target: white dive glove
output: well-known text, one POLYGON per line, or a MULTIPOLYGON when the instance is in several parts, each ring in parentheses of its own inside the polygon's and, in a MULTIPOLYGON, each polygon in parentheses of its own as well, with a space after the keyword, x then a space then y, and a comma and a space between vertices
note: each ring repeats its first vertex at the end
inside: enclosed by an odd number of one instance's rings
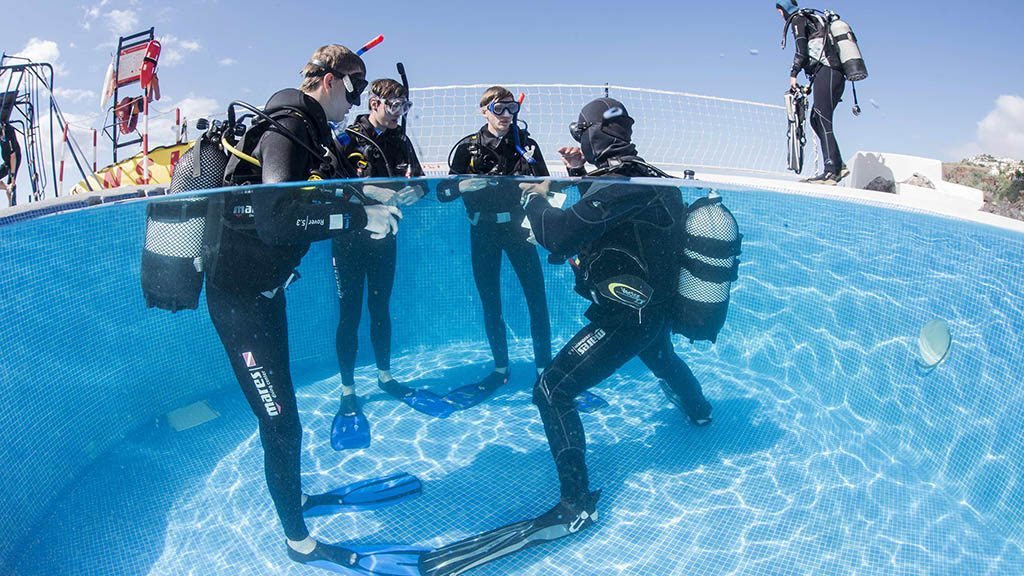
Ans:
POLYGON ((365 229, 371 233, 371 238, 379 240, 384 238, 389 234, 397 234, 398 228, 398 221, 402 218, 402 214, 398 207, 382 205, 371 205, 365 207, 367 218, 367 222, 365 229))
POLYGON ((458 186, 460 193, 474 192, 482 189, 488 185, 487 179, 479 178, 471 178, 469 179, 460 180, 458 186))
POLYGON ((396 202, 396 193, 392 190, 378 186, 369 184, 362 186, 362 192, 366 197, 385 205, 394 206, 396 202))
POLYGON ((425 195, 425 191, 419 187, 415 186, 406 186, 397 192, 396 197, 397 206, 407 206, 413 204, 419 200, 425 195))

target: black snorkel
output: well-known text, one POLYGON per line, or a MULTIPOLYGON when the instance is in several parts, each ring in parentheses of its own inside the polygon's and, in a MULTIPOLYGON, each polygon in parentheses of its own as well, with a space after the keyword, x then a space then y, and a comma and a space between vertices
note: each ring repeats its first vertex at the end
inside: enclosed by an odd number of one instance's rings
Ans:
MULTIPOLYGON (((397 69, 401 79, 406 95, 407 100, 411 98, 410 88, 404 65, 400 61, 397 65, 397 69)), ((401 127, 401 135, 404 137, 406 133, 408 111, 402 116, 401 127)))

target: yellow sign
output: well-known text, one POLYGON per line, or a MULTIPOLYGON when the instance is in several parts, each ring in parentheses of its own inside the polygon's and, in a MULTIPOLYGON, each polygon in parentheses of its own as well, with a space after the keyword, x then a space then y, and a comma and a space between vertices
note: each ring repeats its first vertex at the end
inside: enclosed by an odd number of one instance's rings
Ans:
MULTIPOLYGON (((155 148, 149 152, 148 162, 149 168, 149 181, 145 180, 145 165, 141 153, 135 156, 104 168, 89 177, 89 183, 95 191, 102 189, 110 189, 124 186, 143 185, 147 184, 156 185, 169 185, 173 171, 182 154, 190 148, 194 142, 189 142, 183 144, 155 148)), ((70 193, 75 194, 89 191, 84 180, 75 185, 70 193)))

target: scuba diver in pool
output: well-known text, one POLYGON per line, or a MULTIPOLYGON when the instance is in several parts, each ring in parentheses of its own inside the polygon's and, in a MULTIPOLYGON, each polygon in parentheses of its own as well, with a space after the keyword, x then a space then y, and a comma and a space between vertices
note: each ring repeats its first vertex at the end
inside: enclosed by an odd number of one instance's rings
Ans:
POLYGON ((671 397, 695 426, 710 424, 712 409, 691 369, 676 355, 671 339, 675 319, 673 305, 681 272, 677 250, 687 207, 677 186, 627 183, 625 178, 667 176, 639 158, 631 141, 633 120, 622 103, 607 97, 588 103, 569 130, 582 147, 559 149, 572 174, 602 179, 581 184, 581 200, 564 210, 553 207, 545 197, 550 183, 523 184, 522 203, 537 241, 559 258, 573 258, 577 292, 592 303, 584 315, 590 322, 565 345, 535 384, 533 399, 539 410, 560 480, 561 502, 540 517, 507 526, 429 552, 421 558, 420 569, 430 576, 457 574, 529 546, 560 538, 591 526, 597 519, 598 492, 590 491, 585 455, 585 435, 574 398, 609 377, 629 360, 637 356, 659 378, 665 381, 671 397), (584 160, 598 167, 597 171, 586 175, 584 160))
MULTIPOLYGON (((365 229, 381 238, 395 230, 400 213, 396 207, 357 205, 324 188, 243 190, 227 193, 217 226, 220 238, 210 249, 206 288, 209 313, 243 392, 258 420, 267 486, 286 536, 288 557, 298 562, 333 569, 359 567, 370 560, 355 550, 321 543, 310 537, 304 517, 382 506, 418 494, 421 488, 417 478, 402 474, 387 478, 366 481, 323 494, 309 495, 302 493, 300 470, 302 431, 289 364, 285 289, 297 276, 295 269, 313 242, 365 229)), ((228 184, 256 184, 354 176, 354 170, 336 153, 328 120, 341 121, 366 87, 364 63, 357 55, 339 44, 318 48, 304 68, 301 89, 280 90, 269 99, 264 112, 278 124, 265 120, 249 129, 242 140, 242 150, 249 150, 258 164, 233 154, 223 176, 228 184)))
MULTIPOLYGON (((381 388, 418 410, 437 417, 447 417, 452 411, 468 408, 480 403, 510 379, 507 328, 502 313, 500 278, 503 252, 507 256, 523 289, 529 313, 535 363, 538 375, 551 360, 551 333, 543 274, 536 246, 528 242, 528 232, 520 225, 524 217, 516 184, 487 178, 471 178, 457 181, 457 189, 439 189, 438 196, 442 202, 463 198, 470 222, 470 246, 472 271, 483 309, 485 330, 495 363, 494 371, 481 381, 457 388, 442 398, 426 390, 412 390, 393 382, 381 382, 381 388)), ((485 91, 479 102, 480 111, 486 122, 479 130, 459 140, 450 153, 450 175, 506 176, 549 176, 548 170, 538 144, 517 123, 520 104, 505 87, 493 86, 485 91)))
POLYGON ((846 81, 838 50, 832 41, 825 21, 809 12, 800 11, 797 0, 778 0, 776 8, 788 26, 792 26, 796 46, 794 59, 790 74, 790 91, 798 90, 797 77, 802 70, 810 81, 813 98, 810 122, 822 149, 824 169, 823 173, 804 181, 811 183, 827 185, 835 185, 849 174, 842 157, 834 131, 834 113, 845 91, 846 81))
MULTIPOLYGON (((396 270, 397 243, 395 233, 376 240, 367 229, 335 236, 331 244, 340 308, 340 315, 336 338, 336 349, 343 387, 343 393, 338 413, 332 424, 331 443, 335 450, 366 448, 371 444, 370 428, 358 405, 354 389, 354 371, 358 342, 358 328, 362 311, 364 286, 371 324, 370 336, 381 386, 393 382, 391 374, 391 320, 389 306, 396 270)), ((355 168, 357 177, 418 178, 424 174, 404 126, 398 123, 412 106, 406 86, 392 79, 377 79, 369 85, 369 113, 358 116, 346 130, 347 143, 343 155, 355 168)), ((366 193, 370 205, 411 205, 425 195, 423 186, 382 185, 369 188, 366 193)))

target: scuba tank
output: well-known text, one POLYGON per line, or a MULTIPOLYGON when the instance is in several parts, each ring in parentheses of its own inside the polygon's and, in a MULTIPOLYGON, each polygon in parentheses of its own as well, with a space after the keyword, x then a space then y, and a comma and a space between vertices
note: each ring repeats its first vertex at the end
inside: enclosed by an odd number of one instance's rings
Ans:
POLYGON ((868 72, 858 45, 856 37, 849 24, 842 20, 839 15, 829 11, 825 16, 829 21, 829 33, 838 50, 840 62, 845 76, 852 82, 862 81, 868 78, 868 72))
POLYGON ((695 341, 708 340, 714 343, 726 319, 730 297, 731 285, 737 278, 742 237, 734 216, 722 203, 721 197, 713 189, 707 196, 696 201, 688 208, 683 225, 686 234, 680 234, 682 244, 678 293, 673 304, 674 320, 674 332, 695 341))
MULTIPOLYGON (((173 312, 180 310, 197 308, 204 274, 204 248, 207 244, 207 215, 213 203, 208 196, 191 196, 186 198, 155 201, 147 205, 145 240, 140 271, 142 290, 147 307, 155 307, 173 312)), ((173 172, 168 195, 221 187, 228 158, 217 142, 220 128, 216 126, 198 138, 193 146, 182 155, 173 172)))
MULTIPOLYGON (((800 15, 814 21, 826 30, 826 39, 836 47, 844 76, 852 82, 862 81, 868 78, 868 72, 855 35, 851 27, 836 12, 810 9, 804 9, 795 12, 788 16, 784 28, 781 46, 785 50, 787 43, 789 30, 795 16, 800 15)), ((825 51, 823 46, 820 51, 823 60, 825 51)), ((814 56, 813 49, 810 55, 814 56)))

